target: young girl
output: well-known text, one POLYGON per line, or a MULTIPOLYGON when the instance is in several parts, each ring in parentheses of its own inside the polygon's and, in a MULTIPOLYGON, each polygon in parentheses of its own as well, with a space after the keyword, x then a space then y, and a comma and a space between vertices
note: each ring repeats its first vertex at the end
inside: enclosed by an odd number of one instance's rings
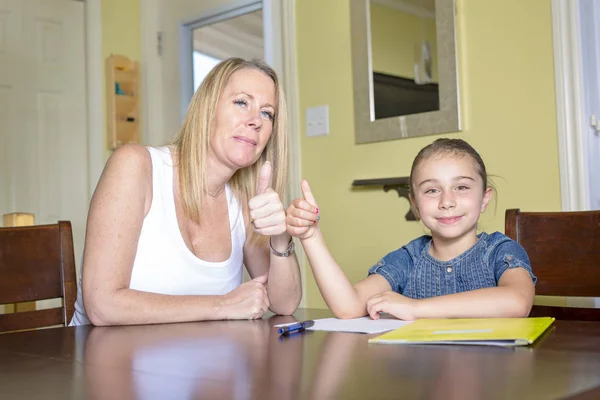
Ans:
POLYGON ((328 306, 337 318, 354 318, 368 315, 375 320, 382 311, 403 320, 426 318, 526 317, 532 307, 536 277, 532 273, 528 256, 522 246, 501 233, 477 233, 477 222, 491 200, 492 190, 488 185, 486 168, 479 154, 466 142, 460 139, 438 139, 420 151, 413 162, 410 175, 410 202, 417 216, 431 232, 431 236, 423 236, 388 254, 369 270, 368 277, 353 286, 329 252, 318 226, 319 211, 307 181, 302 182, 303 199, 295 199, 288 209, 286 220, 288 233, 299 238, 305 250, 319 288, 328 306))

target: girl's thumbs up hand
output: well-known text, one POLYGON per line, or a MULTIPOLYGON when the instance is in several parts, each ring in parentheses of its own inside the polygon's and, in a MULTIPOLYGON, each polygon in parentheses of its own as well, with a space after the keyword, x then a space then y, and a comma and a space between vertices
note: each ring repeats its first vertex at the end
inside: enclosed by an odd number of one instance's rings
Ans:
POLYGON ((286 224, 287 232, 292 236, 297 237, 302 240, 307 239, 313 236, 318 226, 318 222, 320 218, 318 206, 307 181, 303 179, 301 186, 303 197, 293 200, 286 213, 286 224))

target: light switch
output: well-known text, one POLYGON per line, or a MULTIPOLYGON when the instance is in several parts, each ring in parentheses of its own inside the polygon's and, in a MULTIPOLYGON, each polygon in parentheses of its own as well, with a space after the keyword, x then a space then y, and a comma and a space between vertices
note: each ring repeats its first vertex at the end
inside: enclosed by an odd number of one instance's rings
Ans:
POLYGON ((319 106, 306 109, 306 122, 307 136, 309 137, 313 136, 326 135, 329 133, 329 126, 328 105, 319 106))

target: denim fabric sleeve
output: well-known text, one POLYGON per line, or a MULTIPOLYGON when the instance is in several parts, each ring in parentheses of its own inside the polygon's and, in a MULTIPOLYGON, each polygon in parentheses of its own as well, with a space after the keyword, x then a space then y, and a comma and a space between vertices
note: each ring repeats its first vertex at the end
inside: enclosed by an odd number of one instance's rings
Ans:
POLYGON ((529 258, 524 248, 518 243, 511 239, 507 239, 498 244, 498 245, 494 252, 496 256, 490 261, 494 262, 494 267, 496 282, 498 282, 505 271, 509 269, 521 267, 525 269, 530 275, 535 286, 537 279, 535 275, 533 274, 529 258))
POLYGON ((368 270, 368 275, 378 274, 384 277, 389 283, 393 291, 397 293, 401 293, 406 284, 408 276, 408 272, 413 263, 412 257, 410 256, 409 252, 405 246, 388 254, 368 270))

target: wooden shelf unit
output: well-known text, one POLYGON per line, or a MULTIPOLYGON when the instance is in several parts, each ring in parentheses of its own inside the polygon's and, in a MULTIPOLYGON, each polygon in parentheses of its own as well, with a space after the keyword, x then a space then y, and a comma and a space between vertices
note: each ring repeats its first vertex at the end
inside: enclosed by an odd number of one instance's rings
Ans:
POLYGON ((127 143, 140 143, 140 119, 139 66, 137 62, 130 60, 126 57, 118 55, 111 55, 107 60, 106 64, 107 100, 107 135, 108 147, 113 150, 127 143))

